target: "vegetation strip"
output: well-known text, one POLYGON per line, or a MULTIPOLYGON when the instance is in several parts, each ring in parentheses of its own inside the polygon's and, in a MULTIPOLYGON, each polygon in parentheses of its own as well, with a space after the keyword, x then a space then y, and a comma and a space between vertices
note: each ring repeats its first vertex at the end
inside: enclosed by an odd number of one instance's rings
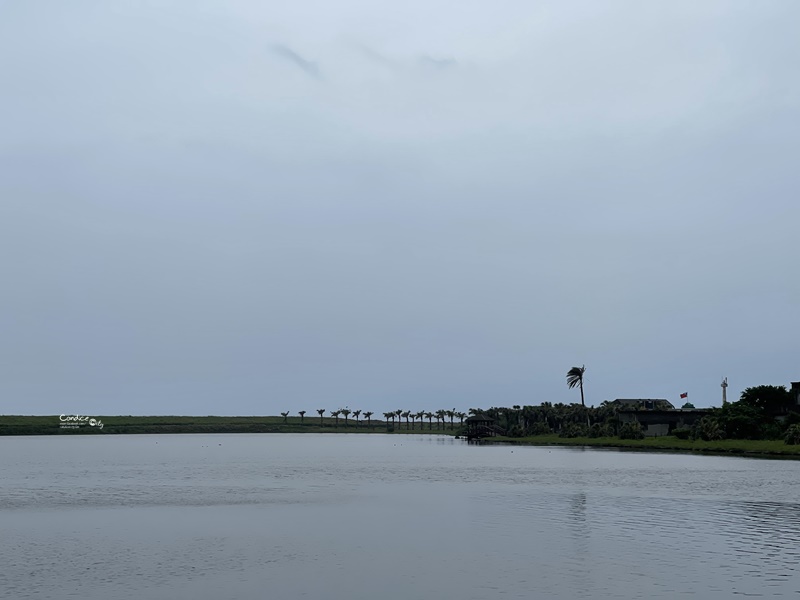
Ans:
POLYGON ((786 444, 781 440, 747 440, 735 439, 710 441, 683 439, 673 436, 654 437, 636 440, 630 439, 621 439, 617 437, 591 438, 586 437, 564 438, 557 435, 543 435, 515 438, 500 436, 482 439, 481 444, 499 444, 549 446, 573 446, 626 449, 648 451, 670 451, 696 453, 762 455, 779 456, 789 458, 800 458, 800 446, 786 444))
POLYGON ((85 435, 182 433, 390 433, 456 434, 459 422, 449 422, 443 419, 427 422, 393 422, 372 419, 360 421, 339 419, 336 415, 329 417, 248 416, 244 417, 210 416, 104 416, 91 417, 97 422, 102 422, 102 428, 89 425, 88 421, 64 420, 71 417, 61 415, 39 416, 0 415, 0 435, 85 435))

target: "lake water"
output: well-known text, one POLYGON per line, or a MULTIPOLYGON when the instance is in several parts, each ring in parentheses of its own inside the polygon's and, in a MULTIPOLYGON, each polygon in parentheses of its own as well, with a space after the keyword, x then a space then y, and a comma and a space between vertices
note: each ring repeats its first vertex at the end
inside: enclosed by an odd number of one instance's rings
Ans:
POLYGON ((800 589, 800 462, 724 457, 621 452, 574 448, 476 446, 444 437, 384 435, 239 435, 68 436, 0 438, 0 598, 116 600, 380 599, 597 598, 611 599, 668 598, 798 597, 800 589))

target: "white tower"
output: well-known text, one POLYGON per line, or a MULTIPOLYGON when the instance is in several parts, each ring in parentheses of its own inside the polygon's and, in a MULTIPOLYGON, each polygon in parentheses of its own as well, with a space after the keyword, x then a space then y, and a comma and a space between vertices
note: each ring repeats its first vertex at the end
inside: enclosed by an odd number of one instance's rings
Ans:
POLYGON ((723 380, 721 385, 722 389, 722 402, 724 406, 727 403, 726 392, 728 385, 727 381, 727 377, 726 376, 723 380))

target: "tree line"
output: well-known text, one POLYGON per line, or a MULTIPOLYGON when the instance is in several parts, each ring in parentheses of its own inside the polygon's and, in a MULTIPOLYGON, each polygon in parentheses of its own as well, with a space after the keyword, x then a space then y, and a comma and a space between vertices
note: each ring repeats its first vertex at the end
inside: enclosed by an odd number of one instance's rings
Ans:
MULTIPOLYGON (((645 435, 639 422, 621 422, 618 413, 622 407, 611 401, 604 401, 598 406, 585 406, 584 377, 587 368, 583 366, 570 368, 565 376, 568 389, 579 388, 581 403, 570 404, 543 402, 538 405, 514 405, 510 407, 469 408, 469 415, 486 414, 510 437, 518 437, 556 434, 566 438, 585 437, 595 438, 617 436, 623 439, 642 439, 645 435)), ((783 386, 762 385, 745 388, 738 401, 727 403, 721 407, 708 409, 708 413, 690 427, 675 429, 671 433, 679 438, 711 440, 734 439, 784 439, 787 444, 800 444, 800 408, 795 397, 783 386)), ((433 430, 434 418, 437 430, 454 429, 457 418, 462 429, 467 414, 456 410, 416 411, 398 409, 382 413, 387 430, 401 429, 405 423, 405 430, 423 429, 427 419, 428 430, 433 430)), ((342 416, 345 428, 349 426, 349 416, 353 415, 356 427, 362 426, 362 413, 368 427, 373 427, 372 412, 345 408, 329 412, 329 416, 335 419, 334 426, 339 427, 339 420, 342 416)), ((327 409, 317 409, 321 426, 327 409)), ((306 411, 298 411, 303 424, 306 411)), ((287 423, 289 411, 281 414, 287 423)), ((682 408, 695 408, 688 403, 682 408)))
MULTIPOLYGON (((442 409, 435 411, 415 411, 399 409, 382 413, 384 418, 383 422, 371 418, 376 414, 372 411, 352 410, 348 408, 329 411, 325 409, 316 409, 319 419, 319 426, 325 426, 325 413, 328 412, 328 421, 334 419, 333 427, 339 427, 341 417, 343 427, 372 427, 382 424, 391 429, 402 429, 404 424, 406 430, 424 429, 427 419, 427 430, 433 430, 435 421, 437 430, 455 429, 455 419, 459 420, 459 426, 463 426, 463 422, 468 414, 454 409, 450 410, 442 409), (352 415, 354 423, 351 423, 350 415, 352 415)), ((302 410, 296 412, 300 417, 301 424, 305 424, 305 417, 308 411, 302 410)), ((288 423, 289 411, 279 413, 284 419, 284 423, 288 423)))

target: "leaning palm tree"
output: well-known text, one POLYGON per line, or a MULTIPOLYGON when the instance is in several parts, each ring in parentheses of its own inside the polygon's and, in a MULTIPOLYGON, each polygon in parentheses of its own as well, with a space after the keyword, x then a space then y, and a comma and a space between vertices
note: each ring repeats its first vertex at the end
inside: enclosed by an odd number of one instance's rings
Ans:
POLYGON ((306 411, 304 409, 303 411, 299 411, 299 414, 301 418, 301 425, 302 425, 304 420, 304 416, 306 413, 306 411))
POLYGON ((371 417, 374 413, 371 411, 365 411, 364 414, 368 421, 368 427, 372 428, 371 427, 371 417))
POLYGON ((326 410, 327 409, 318 409, 317 411, 320 416, 321 421, 320 422, 320 426, 323 426, 323 415, 326 410))
POLYGON ((284 420, 284 424, 287 424, 287 421, 289 413, 288 411, 286 412, 280 412, 281 416, 283 416, 284 420))
POLYGON ((568 372, 566 376, 568 388, 572 389, 579 386, 581 394, 581 402, 584 407, 585 405, 583 386, 583 379, 586 368, 584 366, 580 367, 572 367, 568 372))
MULTIPOLYGON (((579 387, 581 395, 581 405, 585 408, 584 392, 583 387, 584 374, 586 370, 585 365, 580 367, 572 367, 568 372, 566 376, 567 384, 570 389, 577 387, 579 387)), ((587 412, 587 425, 589 425, 589 418, 587 412)))

